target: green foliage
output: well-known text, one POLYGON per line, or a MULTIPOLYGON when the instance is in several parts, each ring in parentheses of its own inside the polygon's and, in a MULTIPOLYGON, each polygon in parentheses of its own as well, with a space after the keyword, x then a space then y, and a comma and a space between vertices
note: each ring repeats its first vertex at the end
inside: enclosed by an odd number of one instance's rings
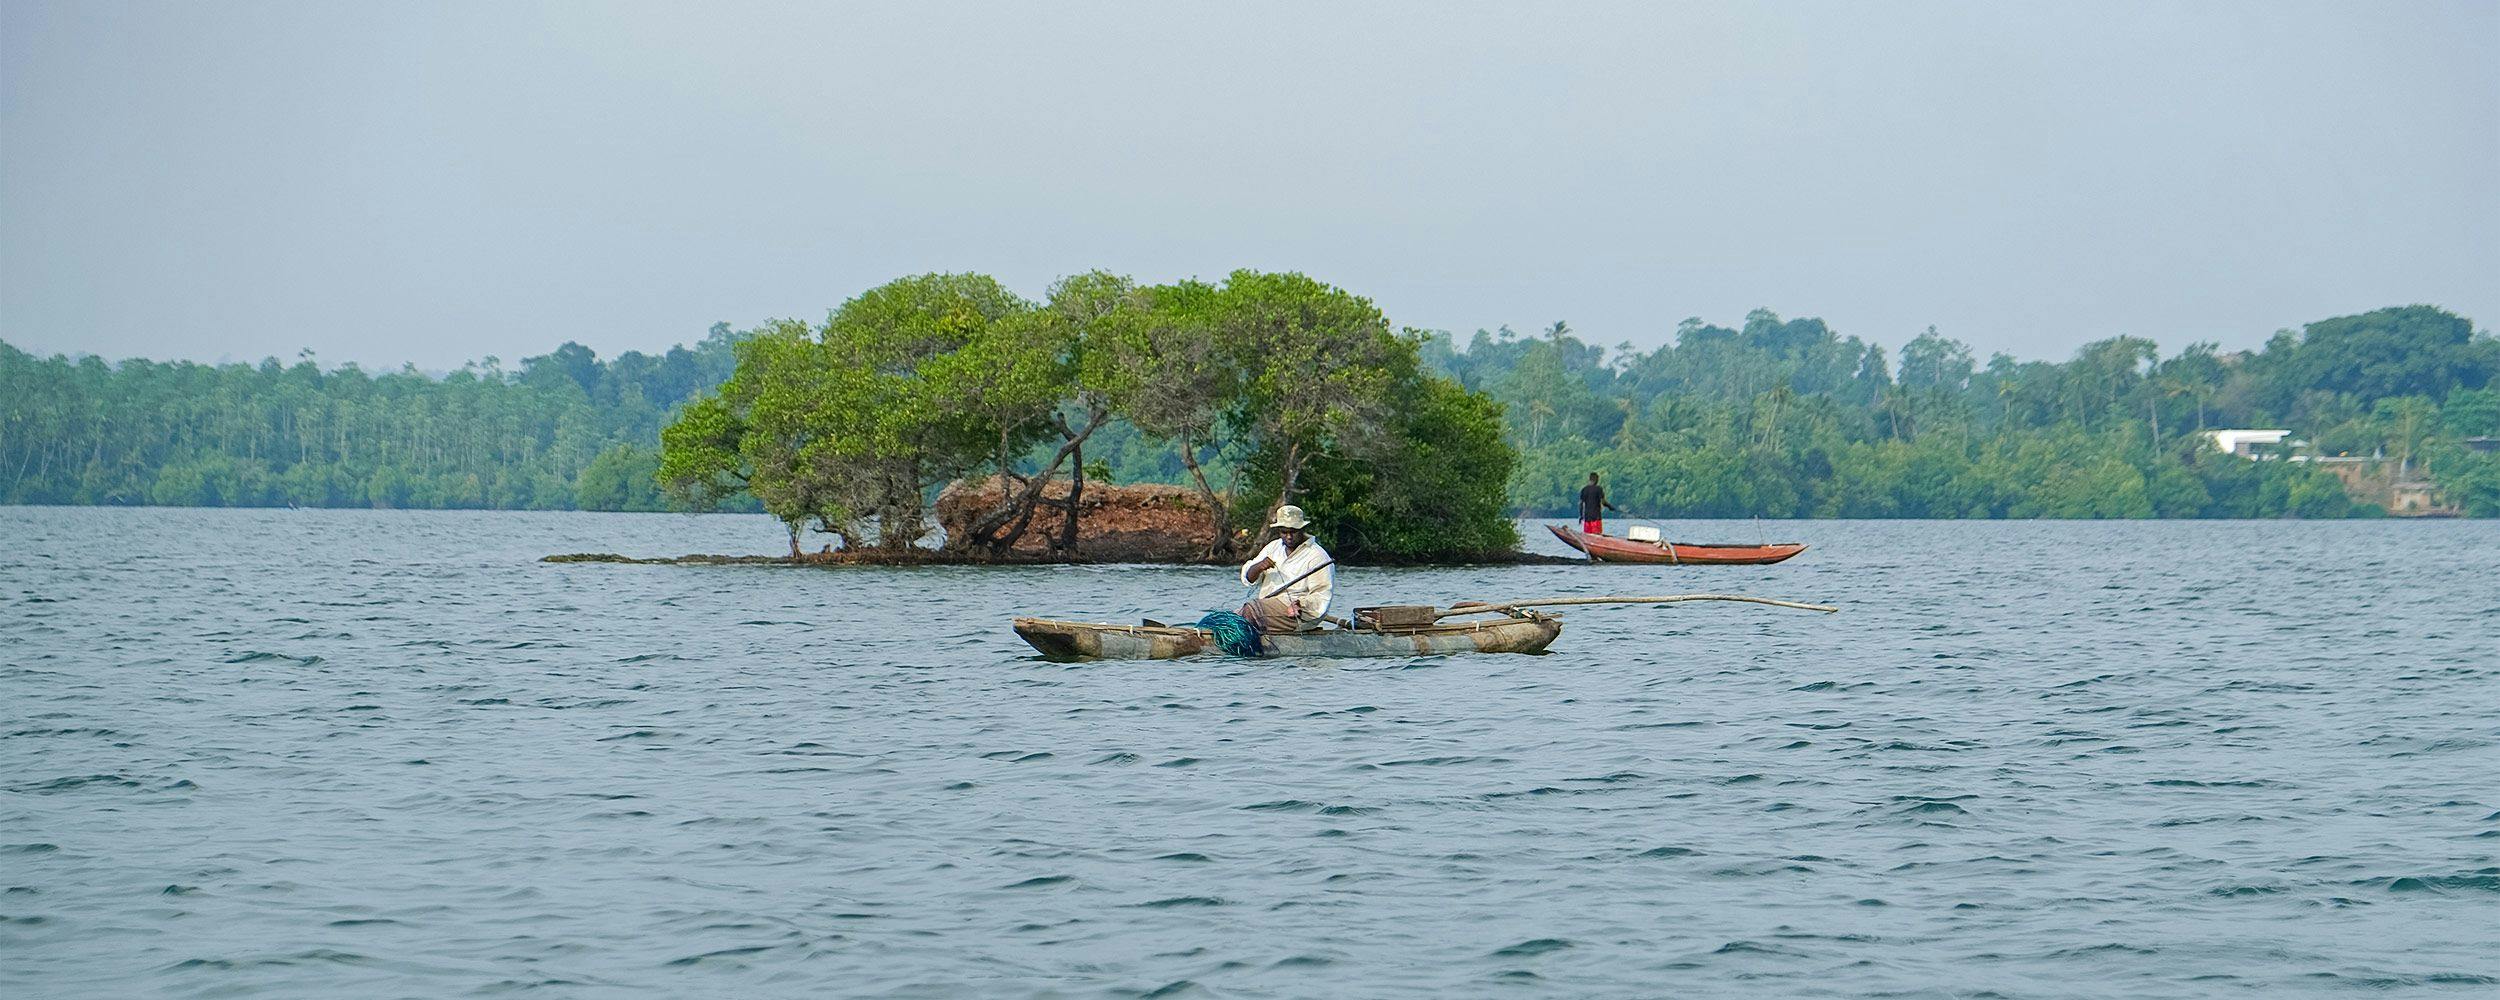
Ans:
POLYGON ((376 375, 351 365, 324 370, 306 351, 294 364, 216 365, 35 356, 0 342, 0 503, 161 504, 246 506, 571 508, 581 476, 599 455, 620 443, 648 447, 681 401, 729 376, 738 334, 718 324, 701 343, 652 356, 633 351, 606 363, 576 343, 523 362, 520 373, 507 373, 493 357, 436 378, 408 368, 376 375))
POLYGON ((582 510, 609 511, 658 511, 667 509, 658 484, 659 454, 653 449, 620 443, 602 451, 579 474, 575 487, 575 505, 582 510))
POLYGON ((2453 439, 2500 436, 2500 388, 2454 391, 2442 403, 2440 412, 2445 432, 2453 439))
POLYGON ((2390 466, 2422 467, 2462 496, 2479 487, 2461 438, 2500 431, 2500 393, 2488 387, 2500 343, 2435 308, 2410 307, 2324 321, 2277 337, 2263 353, 2225 355, 2200 342, 2164 359, 2153 341, 2128 335, 2084 345, 2068 362, 2022 362, 2000 354, 1979 367, 1968 347, 1928 329, 1902 348, 1896 378, 1881 348, 1838 335, 1815 320, 1786 320, 1759 309, 1737 330, 1687 319, 1674 342, 1646 353, 1621 348, 1611 358, 1557 326, 1538 338, 1479 330, 1462 351, 1447 333, 1428 337, 1420 352, 1433 366, 1507 404, 1507 435, 1522 450, 1509 495, 1514 510, 1558 516, 1569 513, 1587 471, 1605 473, 1611 499, 1635 517, 2334 517, 2368 515, 2329 473, 2297 463, 2229 458, 2201 449, 2193 432, 2210 427, 2291 426, 2326 454, 2386 455, 2390 466))
MULTIPOLYGON (((0 503, 652 509, 770 509, 793 527, 903 545, 925 534, 925 497, 943 479, 1002 471, 1035 484, 1085 468, 1089 480, 1187 483, 1250 526, 1287 496, 1311 509, 1331 544, 1400 558, 1478 550, 1506 536, 1502 512, 1565 514, 1590 470, 1630 515, 1658 517, 2325 517, 2367 515, 2325 471, 2286 461, 2249 462, 2201 449, 2192 434, 2206 427, 2286 427, 2322 454, 2375 455, 2436 480, 2470 515, 2500 516, 2500 457, 2468 448, 2465 439, 2500 435, 2500 342, 2435 307, 2410 306, 2318 321, 2245 353, 2196 342, 2165 358, 2149 338, 2117 337, 2084 346, 2065 362, 1987 358, 1929 329, 1889 355, 1821 323, 1757 310, 1735 329, 1687 319, 1673 342, 1647 352, 1588 344, 1559 322, 1537 333, 1398 334, 1369 301, 1299 274, 1240 271, 1221 281, 1146 286, 1101 272, 1070 276, 1033 304, 980 275, 921 275, 870 289, 816 325, 785 319, 744 334, 717 324, 699 344, 603 360, 574 342, 506 369, 495 357, 445 374, 321 367, 311 357, 229 366, 33 356, 0 342, 0 503)), ((1009 506, 991 542, 1033 509, 1009 506)))
POLYGON ((724 397, 712 394, 689 403, 661 433, 661 453, 655 474, 669 502, 681 510, 711 511, 743 492, 751 474, 740 449, 745 425, 724 397))
POLYGON ((1016 453, 1042 434, 1070 364, 1056 328, 1034 316, 1034 307, 984 276, 931 274, 891 281, 844 303, 818 328, 796 320, 775 320, 739 346, 735 372, 716 394, 691 405, 664 434, 659 476, 671 494, 696 504, 744 491, 791 527, 793 550, 806 528, 840 535, 845 546, 870 537, 887 549, 911 546, 928 533, 922 498, 934 484, 959 476, 993 455, 1016 453))
POLYGON ((2432 307, 2416 305, 2310 323, 2299 336, 2280 334, 2261 359, 2278 401, 2289 405, 2291 392, 2320 391, 2371 400, 2408 395, 2442 398, 2457 388, 2480 389, 2500 373, 2500 342, 2475 335, 2468 320, 2432 307))
MULTIPOLYGON (((1396 333, 1372 302, 1299 274, 1237 271, 1218 289, 1191 287, 1176 295, 1207 332, 1217 385, 1236 392, 1216 402, 1227 438, 1222 453, 1237 456, 1229 478, 1242 489, 1231 500, 1237 522, 1256 527, 1281 503, 1297 503, 1314 520, 1313 532, 1343 558, 1457 559, 1516 547, 1517 531, 1507 516, 1506 493, 1517 456, 1504 437, 1502 405, 1454 380, 1432 376, 1423 366, 1422 353, 1434 340, 1418 332, 1396 333)), ((1185 456, 1193 439, 1181 438, 1185 456)))
MULTIPOLYGON (((1082 345, 1125 314, 1142 310, 1123 280, 1094 274, 1060 283, 1047 309, 1022 300, 986 276, 929 274, 888 282, 841 305, 820 328, 793 320, 774 321, 740 347, 735 372, 715 395, 696 402, 664 434, 659 477, 671 494, 693 504, 744 491, 789 525, 795 552, 801 530, 812 529, 893 549, 914 545, 929 532, 924 501, 933 486, 985 467, 1013 472, 1016 458, 1056 432, 1068 438, 1070 459, 1106 409, 1083 376, 1082 345), (1062 410, 1069 405, 1088 412, 1073 429, 1062 410)), ((1031 512, 1035 491, 1025 491, 1021 510, 1031 512)), ((1005 526, 1005 511, 986 527, 1005 526)))
POLYGON ((1217 352, 1235 352, 1245 376, 1226 416, 1228 426, 1247 450, 1271 455, 1276 490, 1267 509, 1292 501, 1303 464, 1327 453, 1353 458, 1377 458, 1395 446, 1393 399, 1420 376, 1416 342, 1393 333, 1386 317, 1370 301, 1297 273, 1235 271, 1213 296, 1211 329, 1217 352))
POLYGON ((1397 335, 1370 302, 1302 275, 1240 271, 1218 286, 1190 282, 1148 288, 1100 271, 1061 280, 1043 305, 1025 303, 978 275, 927 275, 889 283, 846 303, 820 328, 779 320, 740 347, 737 369, 716 395, 698 400, 664 434, 658 477, 681 502, 698 504, 743 491, 790 525, 794 544, 806 528, 842 535, 846 546, 872 529, 881 546, 911 545, 923 532, 925 497, 938 482, 978 474, 1005 478, 1004 503, 978 515, 948 544, 1004 550, 1035 517, 1052 476, 1136 478, 1083 451, 1098 429, 1123 460, 1150 454, 1165 477, 1176 464, 1220 512, 1228 505, 1214 484, 1246 484, 1258 494, 1232 498, 1255 516, 1279 503, 1327 494, 1341 524, 1382 555, 1415 558, 1510 547, 1517 538, 1502 508, 1511 459, 1494 403, 1422 372, 1415 337, 1397 335), (1326 468, 1325 490, 1297 482, 1305 469, 1326 468))
POLYGON ((2009 514, 2018 517, 2078 518, 2148 518, 2154 513, 2141 471, 2114 456, 2102 458, 2087 465, 2052 465, 2047 478, 2011 507, 2009 514))
MULTIPOLYGON (((1426 376, 1401 385, 1388 433, 1402 443, 1395 451, 1368 460, 1349 453, 1323 450, 1306 465, 1295 499, 1313 517, 1312 531, 1341 559, 1433 559, 1511 551, 1520 543, 1515 525, 1507 515, 1506 489, 1515 456, 1503 443, 1500 405, 1447 379, 1426 376)), ((1281 466, 1263 459, 1248 465, 1246 501, 1261 515, 1268 511, 1263 499, 1279 486, 1281 466)), ((1261 457, 1272 458, 1273 445, 1261 457)))
POLYGON ((2326 474, 2314 474, 2297 478, 2291 481, 2283 512, 2289 516, 2308 518, 2332 518, 2348 516, 2356 512, 2354 504, 2341 482, 2326 474))
POLYGON ((2500 454, 2458 454, 2452 458, 2441 481, 2452 502, 2456 502, 2469 517, 2500 517, 2500 454))

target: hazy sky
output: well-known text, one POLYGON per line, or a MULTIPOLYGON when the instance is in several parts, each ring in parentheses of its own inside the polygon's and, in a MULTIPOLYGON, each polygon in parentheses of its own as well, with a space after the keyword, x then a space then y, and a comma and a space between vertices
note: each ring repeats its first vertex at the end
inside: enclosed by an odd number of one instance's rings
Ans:
POLYGON ((1099 267, 1154 281, 1254 268, 1303 271, 1373 298, 1400 324, 1458 331, 1567 321, 1588 340, 1656 346, 1688 315, 1732 325, 1757 306, 1895 347, 1931 324, 1986 351, 2061 358, 2082 342, 2123 333, 2253 348, 2276 328, 2387 305, 2437 303, 2492 327, 2500 313, 2500 2, 2404 3, 1118 4, 58 3, 0 0, 0 338, 30 351, 245 360, 312 347, 323 360, 444 367, 493 353, 509 361, 575 338, 608 355, 699 338, 712 322, 810 317, 885 279, 932 270, 984 271, 1037 298, 1057 276, 1099 267))

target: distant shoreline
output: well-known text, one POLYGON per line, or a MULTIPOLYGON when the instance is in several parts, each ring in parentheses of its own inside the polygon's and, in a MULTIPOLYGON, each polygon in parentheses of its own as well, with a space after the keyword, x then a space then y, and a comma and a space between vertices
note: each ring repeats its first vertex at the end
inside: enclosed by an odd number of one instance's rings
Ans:
MULTIPOLYGON (((644 558, 612 553, 569 553, 544 556, 538 562, 562 564, 585 563, 642 565, 758 565, 808 567, 830 567, 1121 565, 1236 566, 1233 559, 1167 560, 1139 560, 1011 554, 1004 556, 915 549, 904 551, 860 550, 783 556, 704 554, 644 558)), ((1583 557, 1520 552, 1473 554, 1465 557, 1437 560, 1377 560, 1349 558, 1339 560, 1346 566, 1437 566, 1582 564, 1590 561, 1583 557)))
MULTIPOLYGON (((2135 517, 1986 516, 1966 517, 1784 516, 1737 517, 1706 515, 1668 515, 1651 518, 1608 517, 1609 523, 1673 522, 1748 523, 1882 522, 1964 522, 1987 523, 2039 522, 2301 522, 2376 521, 2463 521, 2490 520, 2470 514, 2396 514, 2364 509, 2349 514, 2329 517, 2279 516, 2251 517, 2159 516, 2135 517)), ((0 509, 210 510, 263 511, 324 511, 413 513, 630 514, 682 516, 770 516, 760 511, 594 510, 575 508, 479 507, 368 507, 364 506, 192 505, 15 502, 0 504, 0 509)), ((1522 513, 1512 519, 1522 521, 1573 521, 1567 514, 1522 513)))

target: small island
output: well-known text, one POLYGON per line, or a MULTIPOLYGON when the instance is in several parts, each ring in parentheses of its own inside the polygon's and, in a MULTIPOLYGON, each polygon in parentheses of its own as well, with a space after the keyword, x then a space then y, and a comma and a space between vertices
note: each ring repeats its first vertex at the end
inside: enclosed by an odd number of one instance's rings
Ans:
POLYGON ((675 503, 702 510, 749 498, 787 526, 790 562, 1225 562, 1265 541, 1252 529, 1289 501, 1311 512, 1314 532, 1348 563, 1519 562, 1519 535, 1504 502, 1516 454, 1504 435, 1500 405, 1423 364, 1424 333, 1396 331, 1371 301, 1302 275, 1242 271, 1217 284, 1189 281, 1150 286, 1098 271, 1059 280, 1041 303, 1023 300, 986 275, 930 274, 888 282, 840 305, 822 325, 776 320, 738 345, 736 370, 718 389, 689 403, 663 431, 657 478, 675 503), (1186 474, 1186 485, 1110 486, 1085 447, 1114 422, 1145 446, 1164 448, 1186 474), (832 536, 824 547, 809 545, 809 533, 832 536))

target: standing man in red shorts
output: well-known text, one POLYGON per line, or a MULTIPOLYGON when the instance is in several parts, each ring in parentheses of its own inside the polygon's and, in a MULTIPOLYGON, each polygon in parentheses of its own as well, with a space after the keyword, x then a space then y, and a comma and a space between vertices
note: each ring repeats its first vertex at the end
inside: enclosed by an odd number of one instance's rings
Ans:
POLYGON ((1602 510, 1621 511, 1606 499, 1605 492, 1600 484, 1598 472, 1590 472, 1587 484, 1579 492, 1579 510, 1583 533, 1594 535, 1603 535, 1602 510))

